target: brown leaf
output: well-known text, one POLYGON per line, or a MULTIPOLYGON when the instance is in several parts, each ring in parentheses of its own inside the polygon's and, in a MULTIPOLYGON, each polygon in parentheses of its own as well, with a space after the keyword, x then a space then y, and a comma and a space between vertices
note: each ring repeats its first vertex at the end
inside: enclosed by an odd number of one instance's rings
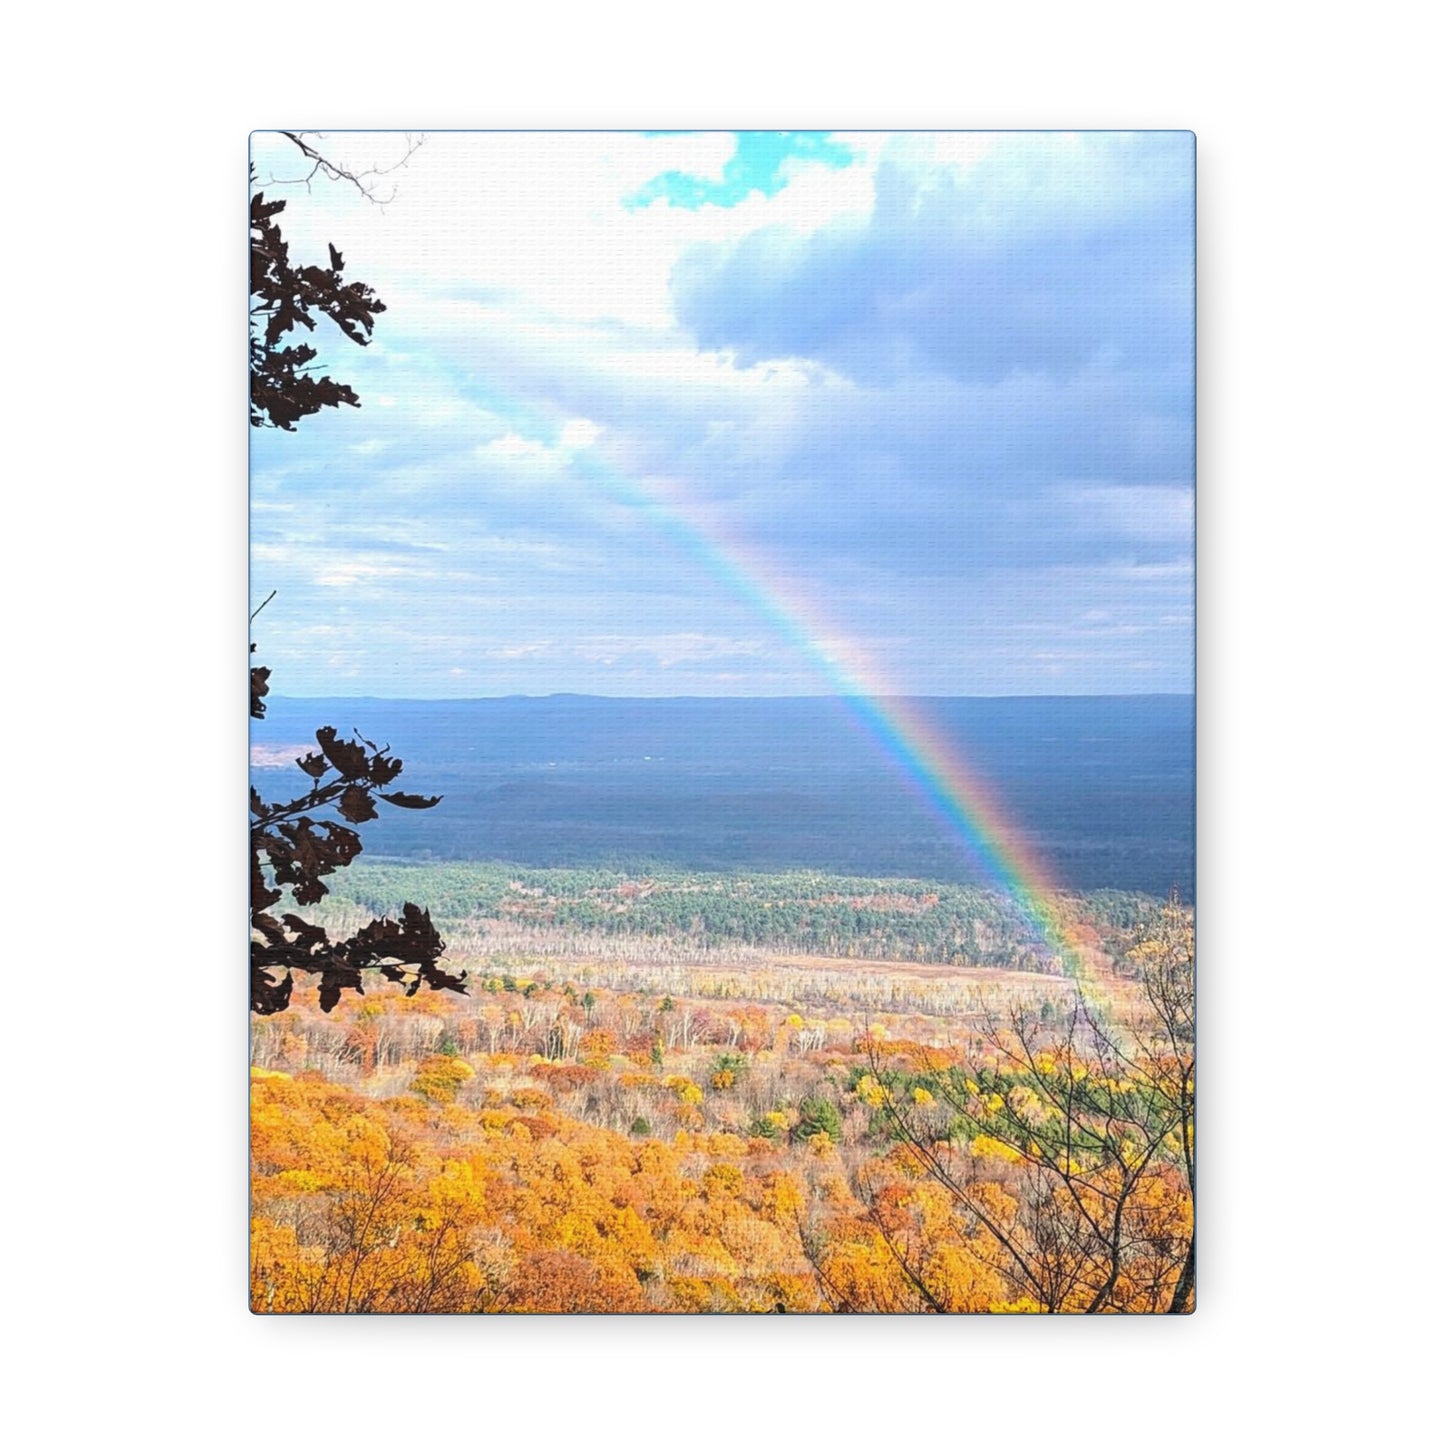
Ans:
POLYGON ((266 709, 264 699, 269 690, 268 681, 271 669, 263 667, 252 667, 250 671, 250 716, 257 719, 264 718, 266 709))
POLYGON ((283 1011, 288 1007, 293 985, 292 975, 288 972, 278 981, 264 968, 252 968, 251 1007, 256 1014, 264 1016, 283 1011))
POLYGON ((369 775, 374 784, 381 786, 393 781, 404 768, 401 760, 381 751, 370 760, 369 775))
POLYGON ((373 819, 378 816, 373 799, 365 786, 351 785, 343 791, 336 805, 342 816, 349 822, 359 823, 373 819))
POLYGON ((339 738, 333 726, 319 728, 316 734, 318 743, 327 760, 346 780, 360 780, 368 774, 368 757, 363 745, 339 738))

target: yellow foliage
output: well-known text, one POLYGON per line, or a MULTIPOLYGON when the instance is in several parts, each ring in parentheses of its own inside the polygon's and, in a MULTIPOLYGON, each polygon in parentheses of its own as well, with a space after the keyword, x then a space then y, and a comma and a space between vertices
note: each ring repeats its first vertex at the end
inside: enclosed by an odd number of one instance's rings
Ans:
POLYGON ((446 1055, 433 1055, 422 1061, 411 1084, 411 1090, 436 1103, 449 1103, 454 1100, 461 1087, 475 1077, 475 1071, 462 1058, 446 1055))
POLYGON ((789 1275, 773 1274, 766 1282, 778 1305, 788 1312, 796 1314, 815 1312, 830 1312, 829 1304, 819 1291, 813 1275, 789 1275))
POLYGON ((1004 1142, 982 1134, 972 1140, 969 1152, 975 1157, 983 1159, 994 1159, 1009 1163, 1019 1162, 1023 1157, 1020 1152, 1004 1142))
POLYGON ((704 1145, 707 1154, 711 1157, 728 1159, 747 1157, 749 1142, 735 1134, 714 1132, 707 1135, 704 1145))
MULTIPOLYGON (((896 1015, 894 1038, 856 1018, 828 1020, 828 1049, 790 1051, 790 1030, 821 1027, 775 1002, 730 1015, 749 1073, 701 1063, 725 1033, 670 1057, 675 1073, 647 1066, 646 997, 602 991, 571 1058, 526 1060, 547 1021, 482 1017, 470 1000, 434 1005, 465 1055, 418 1056, 437 1028, 376 1028, 376 1020, 414 1012, 367 998, 325 1021, 312 998, 264 1027, 262 1058, 282 1066, 252 1070, 253 1188, 252 1304, 269 1313, 627 1310, 823 1310, 1026 1312, 1041 1309, 1010 1248, 1032 1260, 1048 1238, 1061 1291, 1042 1307, 1079 1310, 1105 1285, 1111 1309, 1154 1312, 1169 1307, 1193 1220, 1182 1154, 1193 1123, 1122 1125, 1130 1111, 1114 1108, 1114 1155, 1081 1135, 1072 1160, 1040 1156, 1006 1121, 1049 1125, 1063 1116, 1047 1095, 1060 1075, 1092 1080, 1070 1105, 1103 1117, 1102 1090, 1188 1098, 1187 1064, 1171 1056, 1099 1058, 1089 1041, 1020 1059, 1018 1039, 940 1017, 896 1015), (973 1127, 1008 1136, 891 1147, 869 1135, 840 1154, 824 1130, 799 1147, 785 1142, 800 1113, 782 1104, 763 1115, 776 1137, 748 1137, 747 1125, 770 1101, 834 1091, 861 1051, 922 1076, 959 1064, 986 1071, 964 1080, 973 1127), (381 1068, 362 1094, 302 1066, 335 1069, 333 1040, 352 1042, 364 1023, 381 1068), (1122 1223, 1129 1250, 1113 1273, 1097 1242, 1119 1191, 1129 1189, 1122 1223), (651 1127, 678 1126, 672 1140, 629 1131, 639 1112, 651 1127), (831 1050, 852 1029, 858 1042, 850 1061, 831 1050), (479 1053, 509 1038, 518 1052, 479 1053)), ((870 1110, 889 1106, 888 1088, 871 1072, 853 1085, 853 1097, 870 1110)), ((921 1085, 902 1095, 918 1109, 952 1112, 955 1101, 921 1085)))
POLYGON ((1032 1124, 1042 1123, 1048 1116, 1049 1108, 1033 1089, 1025 1085, 1016 1085, 1009 1090, 1007 1098, 1008 1105, 1015 1114, 1032 1124))
POLYGON ((272 1178, 277 1194, 292 1193, 304 1194, 315 1193, 327 1187, 327 1181, 312 1169, 290 1169, 282 1171, 272 1178))
POLYGON ((980 1313, 989 1311, 1004 1290, 1004 1283, 996 1271, 984 1264, 969 1251, 946 1242, 933 1250, 922 1263, 921 1276, 931 1295, 946 1311, 958 1313, 980 1313))
POLYGON ((682 1104, 695 1106, 703 1103, 704 1095, 702 1089, 692 1080, 685 1076, 676 1075, 668 1077, 665 1081, 666 1086, 682 1104))
POLYGON ((762 1211, 765 1218, 778 1223, 791 1223, 804 1205, 805 1199, 803 1189, 798 1180, 786 1172, 778 1171, 765 1177, 763 1188, 763 1202, 762 1211))
POLYGON ((713 1165, 704 1171, 702 1183, 705 1193, 710 1197, 734 1198, 741 1192, 744 1177, 742 1171, 735 1165, 723 1163, 713 1165))
POLYGON ((705 1313, 710 1311, 712 1296, 712 1289, 709 1283, 702 1279, 684 1276, 671 1279, 668 1283, 679 1312, 696 1313, 705 1313))

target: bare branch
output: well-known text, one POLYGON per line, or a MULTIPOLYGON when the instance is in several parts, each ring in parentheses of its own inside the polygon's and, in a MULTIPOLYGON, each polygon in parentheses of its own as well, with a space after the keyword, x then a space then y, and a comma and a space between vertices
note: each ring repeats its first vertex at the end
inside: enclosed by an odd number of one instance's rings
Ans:
POLYGON ((361 170, 355 170, 332 160, 311 142, 325 143, 326 137, 323 133, 284 130, 277 132, 293 144, 311 164, 305 175, 281 178, 273 175, 268 178, 267 185, 305 185, 308 190, 318 174, 329 180, 351 184, 369 201, 383 208, 396 198, 397 188, 393 185, 385 196, 378 194, 377 183, 405 167, 423 144, 426 137, 409 132, 404 133, 405 152, 399 160, 388 166, 374 166, 361 170))

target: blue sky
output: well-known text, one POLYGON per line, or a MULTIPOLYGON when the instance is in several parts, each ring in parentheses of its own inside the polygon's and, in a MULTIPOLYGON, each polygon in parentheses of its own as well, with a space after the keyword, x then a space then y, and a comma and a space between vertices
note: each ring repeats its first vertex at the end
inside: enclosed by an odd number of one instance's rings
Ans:
MULTIPOLYGON (((298 433, 252 432, 252 590, 278 590, 254 631, 279 693, 442 697, 566 691, 642 695, 819 693, 834 685, 828 658, 866 686, 926 695, 1190 691, 1193 671, 1193 138, 1178 132, 1058 134, 432 134, 395 179, 395 200, 378 208, 340 185, 270 186, 298 172, 283 142, 255 137, 256 170, 269 193, 289 199, 281 221, 296 260, 322 259, 329 240, 387 304, 369 349, 316 333, 327 368, 356 388, 363 406, 303 422, 298 433)), ((354 165, 387 164, 401 138, 350 133, 327 144, 354 165)))

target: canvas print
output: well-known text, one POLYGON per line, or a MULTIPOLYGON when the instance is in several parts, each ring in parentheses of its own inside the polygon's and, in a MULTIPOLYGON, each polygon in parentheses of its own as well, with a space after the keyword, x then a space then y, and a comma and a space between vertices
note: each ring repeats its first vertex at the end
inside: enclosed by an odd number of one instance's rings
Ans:
POLYGON ((250 150, 251 1308, 258 1313, 1188 1314, 1195 1308, 1194 137, 1187 132, 276 132, 254 133, 250 150))

